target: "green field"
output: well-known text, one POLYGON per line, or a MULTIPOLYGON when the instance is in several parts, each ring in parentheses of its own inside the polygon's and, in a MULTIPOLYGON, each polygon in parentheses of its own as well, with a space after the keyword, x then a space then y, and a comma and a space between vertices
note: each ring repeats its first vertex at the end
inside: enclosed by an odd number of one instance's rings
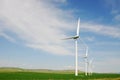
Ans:
POLYGON ((75 77, 73 71, 60 71, 44 70, 33 70, 17 69, 0 69, 0 80, 59 80, 57 79, 62 80, 120 80, 120 74, 109 74, 111 73, 107 74, 101 74, 95 73, 91 76, 85 76, 84 73, 80 72, 79 75, 80 76, 75 77))

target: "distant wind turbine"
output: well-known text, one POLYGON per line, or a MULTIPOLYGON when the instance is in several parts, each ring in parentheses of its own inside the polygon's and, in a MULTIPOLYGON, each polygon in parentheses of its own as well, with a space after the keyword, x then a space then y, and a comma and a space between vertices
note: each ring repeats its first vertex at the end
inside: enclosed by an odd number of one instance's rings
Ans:
POLYGON ((86 47, 86 52, 84 57, 85 61, 85 74, 87 77, 88 71, 88 47, 86 47))
POLYGON ((92 69, 93 67, 93 58, 88 62, 89 70, 89 75, 92 75, 93 71, 92 69))
POLYGON ((88 62, 89 64, 88 59, 88 47, 86 43, 81 39, 80 39, 86 48, 84 49, 86 50, 85 55, 83 58, 85 59, 85 74, 87 77, 88 73, 88 62))
POLYGON ((65 40, 70 39, 74 39, 75 41, 75 76, 78 76, 78 47, 77 43, 78 45, 77 41, 79 37, 79 33, 80 23, 80 19, 79 17, 78 22, 77 28, 76 35, 68 38, 62 39, 65 40))

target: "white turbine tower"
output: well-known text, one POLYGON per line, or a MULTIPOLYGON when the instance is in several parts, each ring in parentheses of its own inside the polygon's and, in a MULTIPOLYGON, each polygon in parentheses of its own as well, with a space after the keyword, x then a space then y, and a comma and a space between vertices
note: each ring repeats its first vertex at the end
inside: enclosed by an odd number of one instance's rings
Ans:
POLYGON ((78 47, 77 43, 78 45, 77 41, 79 37, 79 33, 80 23, 80 19, 79 17, 78 22, 77 28, 76 35, 68 38, 66 38, 63 40, 70 39, 74 39, 75 41, 75 76, 78 76, 78 47))

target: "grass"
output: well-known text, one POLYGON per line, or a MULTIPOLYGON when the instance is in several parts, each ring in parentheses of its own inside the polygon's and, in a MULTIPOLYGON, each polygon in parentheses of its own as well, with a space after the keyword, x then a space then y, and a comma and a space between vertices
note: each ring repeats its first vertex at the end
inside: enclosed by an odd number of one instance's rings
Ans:
POLYGON ((75 77, 73 71, 60 71, 44 70, 40 70, 36 71, 38 70, 33 71, 35 70, 31 70, 17 69, 19 70, 15 69, 14 70, 13 72, 12 69, 7 69, 11 71, 7 71, 6 69, 3 70, 4 69, 0 69, 0 80, 59 80, 57 79, 62 80, 120 80, 120 74, 104 74, 100 73, 102 74, 95 73, 91 76, 85 76, 83 72, 82 74, 80 71, 79 76, 75 77), (3 71, 5 70, 5 72, 3 71))

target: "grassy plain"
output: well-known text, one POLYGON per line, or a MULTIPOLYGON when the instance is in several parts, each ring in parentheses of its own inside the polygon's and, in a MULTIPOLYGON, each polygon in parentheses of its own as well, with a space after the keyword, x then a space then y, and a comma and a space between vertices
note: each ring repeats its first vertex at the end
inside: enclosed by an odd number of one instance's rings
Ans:
POLYGON ((72 70, 68 71, 70 70, 61 71, 45 70, 38 69, 34 70, 33 69, 31 70, 27 69, 15 68, 1 68, 0 71, 0 80, 120 80, 120 74, 113 74, 111 73, 107 74, 109 73, 104 74, 100 73, 93 73, 93 75, 91 76, 85 76, 83 72, 81 72, 80 71, 79 76, 75 77, 74 74, 74 72, 72 70))

